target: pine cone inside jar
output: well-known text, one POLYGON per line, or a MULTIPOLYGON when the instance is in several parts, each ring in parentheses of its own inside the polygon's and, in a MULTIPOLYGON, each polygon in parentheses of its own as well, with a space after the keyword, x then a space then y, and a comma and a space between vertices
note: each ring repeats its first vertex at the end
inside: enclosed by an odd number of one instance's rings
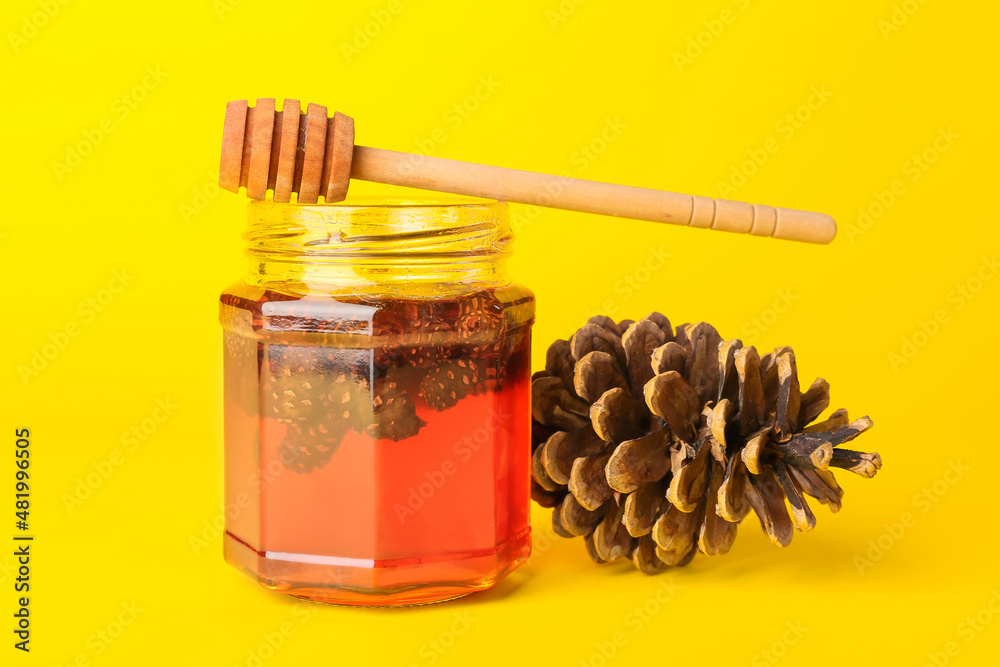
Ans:
POLYGON ((470 357, 464 358, 460 357, 435 364, 424 376, 420 383, 420 394, 424 399, 428 406, 440 411, 451 407, 464 397, 481 393, 485 388, 485 376, 481 372, 477 361, 470 357))
POLYGON ((415 404, 407 392, 407 382, 403 379, 410 374, 392 367, 383 378, 376 380, 376 389, 371 398, 373 410, 372 419, 365 432, 374 439, 387 439, 398 441, 416 435, 426 423, 417 416, 415 404))
MULTIPOLYGON (((340 347, 269 345, 266 379, 271 408, 268 414, 288 429, 278 451, 284 466, 298 473, 308 473, 328 464, 349 432, 363 433, 374 440, 402 441, 417 435, 427 423, 417 412, 418 401, 438 413, 455 407, 463 398, 502 389, 516 338, 505 334, 504 304, 491 292, 478 292, 451 299, 387 299, 380 302, 370 336, 383 343, 372 349, 340 347)), ((327 314, 325 318, 315 318, 311 326, 336 334, 355 330, 327 314)), ((522 369, 530 362, 525 354, 522 369)))
POLYGON ((564 537, 583 536, 590 557, 598 563, 629 557, 641 571, 652 574, 667 566, 687 565, 698 550, 708 555, 726 554, 735 539, 738 523, 753 509, 773 544, 788 546, 794 530, 809 531, 816 525, 806 495, 838 511, 843 494, 830 468, 842 468, 870 478, 881 468, 881 457, 840 447, 873 426, 866 416, 849 423, 845 410, 834 411, 825 421, 813 423, 829 405, 829 385, 819 378, 803 393, 799 387, 794 352, 786 346, 760 357, 754 347, 744 347, 739 340, 724 340, 710 324, 679 325, 675 332, 667 318, 656 312, 640 320, 617 323, 603 316, 593 318, 567 341, 557 340, 548 349, 545 369, 532 376, 532 496, 540 505, 553 508, 553 529, 564 537))
POLYGON ((373 421, 368 381, 346 362, 341 352, 329 348, 290 346, 269 346, 269 385, 273 417, 280 423, 287 425, 287 433, 279 448, 279 457, 286 468, 301 474, 325 465, 337 450, 346 434, 352 431, 360 432, 373 421))

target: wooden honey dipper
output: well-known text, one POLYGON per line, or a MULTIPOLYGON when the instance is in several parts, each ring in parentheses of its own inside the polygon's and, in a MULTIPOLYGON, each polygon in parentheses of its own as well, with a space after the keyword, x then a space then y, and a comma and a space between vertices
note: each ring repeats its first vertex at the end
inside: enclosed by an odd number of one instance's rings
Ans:
POLYGON ((831 242, 837 233, 834 218, 825 214, 537 173, 354 145, 354 119, 336 111, 331 119, 325 106, 310 103, 304 115, 298 100, 284 99, 283 111, 276 111, 274 98, 263 98, 250 108, 246 99, 227 103, 219 179, 220 188, 236 192, 243 186, 251 199, 264 199, 271 188, 275 202, 289 202, 294 191, 299 203, 316 203, 321 194, 329 204, 346 198, 350 178, 422 189, 569 210, 823 244, 831 242))

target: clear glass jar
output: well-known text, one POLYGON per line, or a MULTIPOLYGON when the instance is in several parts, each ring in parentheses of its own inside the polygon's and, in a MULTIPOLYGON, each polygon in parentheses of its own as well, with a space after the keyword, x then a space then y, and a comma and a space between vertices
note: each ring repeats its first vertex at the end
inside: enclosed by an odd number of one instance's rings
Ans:
POLYGON ((327 206, 250 202, 247 241, 251 272, 221 295, 220 313, 225 343, 225 558, 269 589, 318 601, 367 605, 412 604, 444 600, 487 588, 525 561, 529 553, 530 331, 534 316, 534 294, 511 281, 506 271, 512 238, 505 203, 457 198, 436 201, 356 200, 327 206))

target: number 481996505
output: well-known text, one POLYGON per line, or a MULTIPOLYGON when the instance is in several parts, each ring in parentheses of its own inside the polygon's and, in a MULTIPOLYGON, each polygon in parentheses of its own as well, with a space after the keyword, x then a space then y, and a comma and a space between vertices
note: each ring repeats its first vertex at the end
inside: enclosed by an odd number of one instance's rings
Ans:
POLYGON ((15 476, 15 503, 16 527, 21 530, 27 530, 30 504, 29 470, 30 464, 30 432, 27 428, 16 430, 16 439, 15 460, 16 467, 15 476))

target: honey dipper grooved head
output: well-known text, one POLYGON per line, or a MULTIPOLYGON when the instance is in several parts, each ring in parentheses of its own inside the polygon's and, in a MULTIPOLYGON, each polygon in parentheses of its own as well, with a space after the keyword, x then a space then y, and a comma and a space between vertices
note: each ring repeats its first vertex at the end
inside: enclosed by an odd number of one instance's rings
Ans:
POLYGON ((346 197, 349 185, 354 144, 354 119, 336 111, 331 119, 325 106, 310 103, 306 113, 302 113, 299 100, 284 99, 282 111, 276 111, 275 98, 258 98, 254 107, 249 106, 246 99, 227 103, 222 146, 219 182, 221 188, 234 192, 245 186, 248 198, 264 199, 268 189, 273 189, 275 202, 287 203, 295 191, 298 203, 316 203, 321 194, 327 203, 342 201, 346 197))

